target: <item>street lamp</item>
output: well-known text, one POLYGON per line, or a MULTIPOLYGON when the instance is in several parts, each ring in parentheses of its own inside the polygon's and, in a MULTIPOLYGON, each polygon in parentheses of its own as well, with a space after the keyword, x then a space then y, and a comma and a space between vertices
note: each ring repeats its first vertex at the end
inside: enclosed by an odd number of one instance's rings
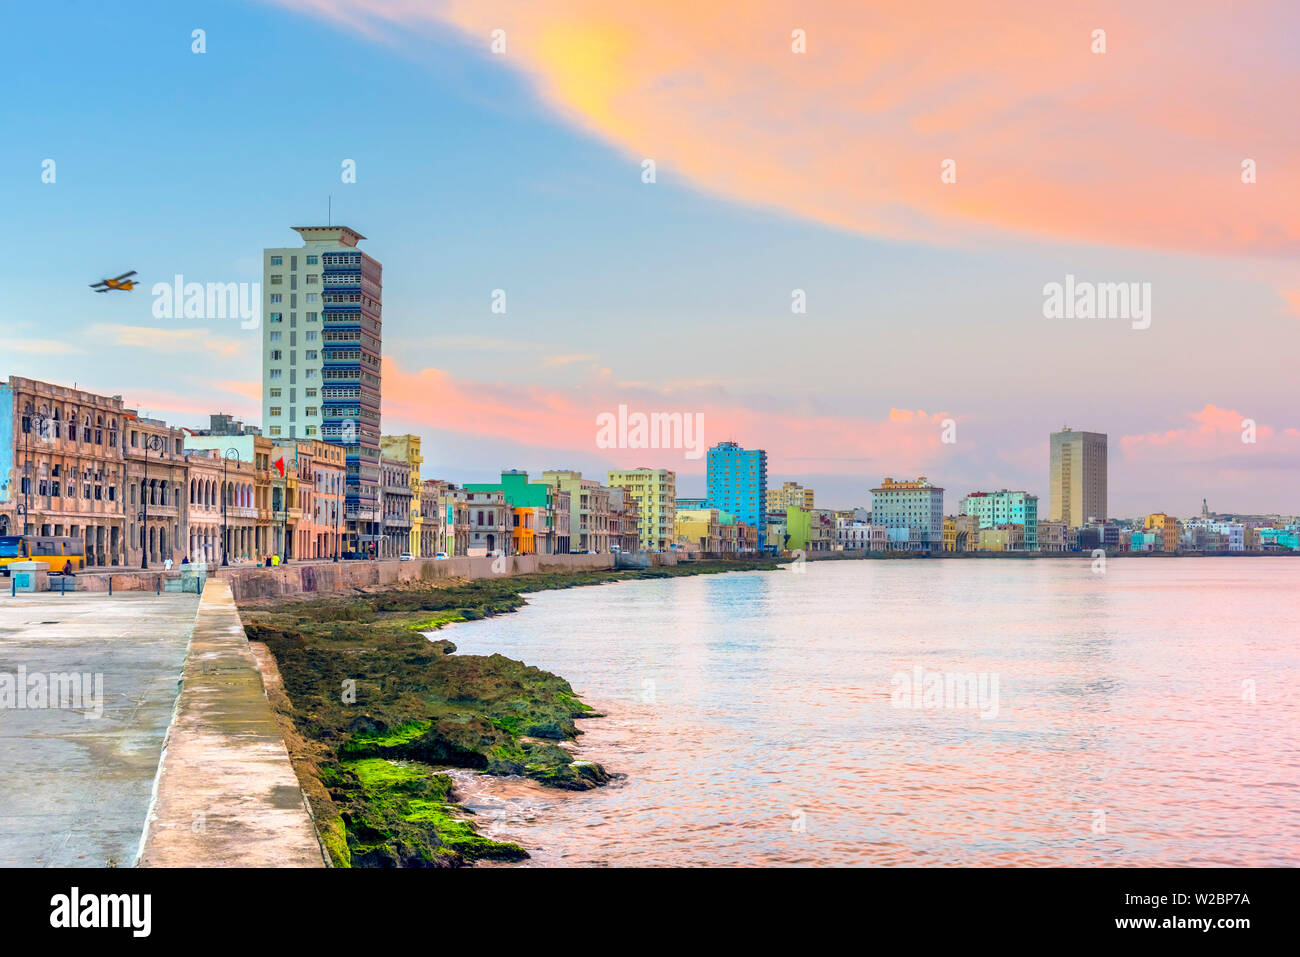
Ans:
MULTIPOLYGON (((27 421, 27 427, 24 431, 24 451, 26 479, 25 497, 23 511, 24 517, 23 526, 21 534, 26 534, 26 527, 27 521, 30 517, 30 497, 34 476, 29 448, 29 436, 34 426, 43 438, 50 417, 41 412, 32 411, 26 414, 27 421)), ((35 525, 32 533, 36 532, 35 525)))
POLYGON ((144 479, 141 491, 141 503, 142 509, 140 513, 141 526, 142 570, 148 570, 147 552, 148 544, 147 516, 148 494, 148 454, 150 450, 158 451, 161 459, 161 450, 164 444, 160 436, 153 435, 143 439, 144 457, 144 479))
POLYGON ((280 555, 281 559, 280 565, 286 564, 287 556, 287 515, 288 511, 287 498, 287 482, 281 504, 282 528, 280 555))
POLYGON ((222 566, 227 568, 229 564, 228 557, 229 543, 227 513, 227 500, 229 496, 229 490, 226 477, 228 461, 233 457, 237 463, 237 471, 242 467, 242 461, 238 451, 233 447, 226 450, 223 457, 223 481, 222 498, 223 544, 222 566))

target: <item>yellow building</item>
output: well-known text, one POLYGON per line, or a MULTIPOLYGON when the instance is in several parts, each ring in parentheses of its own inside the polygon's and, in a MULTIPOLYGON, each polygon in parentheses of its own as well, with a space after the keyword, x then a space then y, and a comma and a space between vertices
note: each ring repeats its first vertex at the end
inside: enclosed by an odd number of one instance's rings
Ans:
POLYGON ((949 552, 965 552, 974 551, 979 543, 979 519, 975 516, 962 515, 953 517, 945 517, 943 523, 943 550, 949 552))
POLYGON ((676 513, 676 475, 672 470, 641 468, 607 472, 608 487, 625 489, 637 503, 639 510, 639 536, 640 548, 648 550, 667 550, 674 540, 676 513))
POLYGON ((1177 518, 1163 513, 1152 513, 1145 518, 1144 523, 1145 530, 1158 530, 1162 537, 1162 550, 1171 553, 1177 551, 1180 535, 1179 523, 1177 518))
POLYGON ((421 437, 410 434, 393 436, 381 436, 380 446, 382 455, 394 459, 400 460, 410 466, 410 485, 412 493, 410 511, 411 530, 410 528, 408 550, 414 558, 432 558, 432 555, 422 554, 421 544, 424 538, 424 528, 425 518, 421 504, 421 492, 422 488, 421 471, 423 460, 421 452, 421 437))
POLYGON ((1024 525, 1004 524, 990 528, 982 528, 978 530, 978 550, 997 552, 1024 550, 1024 525))
POLYGON ((719 512, 715 509, 689 509, 677 511, 675 521, 675 539, 678 544, 692 546, 703 552, 721 552, 721 533, 719 512))
POLYGON ((811 511, 814 507, 814 490, 810 488, 805 488, 796 482, 785 482, 780 489, 769 489, 766 494, 766 510, 770 512, 775 511, 783 511, 788 507, 796 507, 811 511))

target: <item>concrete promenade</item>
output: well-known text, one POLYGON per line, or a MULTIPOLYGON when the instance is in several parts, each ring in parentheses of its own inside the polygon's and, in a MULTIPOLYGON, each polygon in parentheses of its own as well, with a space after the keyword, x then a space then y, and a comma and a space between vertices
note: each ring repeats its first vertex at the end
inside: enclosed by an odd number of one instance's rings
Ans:
POLYGON ((132 866, 138 852, 163 743, 177 698, 178 685, 199 600, 197 595, 137 593, 121 595, 49 592, 11 596, 7 590, 0 597, 0 789, 0 866, 132 866), (26 687, 16 688, 20 674, 26 687))
POLYGON ((148 823, 140 865, 148 867, 204 866, 239 867, 326 867, 312 820, 264 690, 261 674, 251 651, 227 580, 209 579, 201 599, 179 698, 158 775, 156 800, 148 823))

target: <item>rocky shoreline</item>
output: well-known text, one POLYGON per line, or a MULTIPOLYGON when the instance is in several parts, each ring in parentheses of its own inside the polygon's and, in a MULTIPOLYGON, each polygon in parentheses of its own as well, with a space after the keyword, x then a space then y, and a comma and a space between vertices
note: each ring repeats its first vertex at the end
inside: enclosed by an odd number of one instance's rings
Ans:
POLYGON ((773 561, 726 561, 643 569, 543 573, 475 581, 423 582, 327 598, 251 602, 240 608, 250 642, 263 643, 277 664, 281 685, 268 691, 324 845, 336 867, 461 867, 479 860, 512 861, 528 857, 525 848, 480 836, 468 810, 457 804, 447 767, 469 768, 486 774, 524 776, 551 787, 580 791, 601 786, 616 776, 596 762, 576 761, 568 747, 581 733, 576 722, 598 716, 560 676, 503 656, 456 655, 453 643, 424 635, 447 624, 511 612, 525 604, 524 593, 626 580, 777 568, 773 561))

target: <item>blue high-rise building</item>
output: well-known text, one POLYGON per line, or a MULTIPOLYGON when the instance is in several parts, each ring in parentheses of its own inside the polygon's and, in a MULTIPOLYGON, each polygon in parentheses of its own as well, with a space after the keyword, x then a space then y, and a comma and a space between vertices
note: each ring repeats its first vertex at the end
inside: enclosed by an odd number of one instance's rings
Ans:
POLYGON ((759 548, 764 547, 766 534, 767 456, 766 450, 745 450, 734 442, 727 441, 710 448, 707 454, 707 491, 709 507, 733 514, 737 520, 757 528, 759 548))
POLYGON ((363 550, 373 544, 377 549, 380 533, 380 424, 382 333, 382 265, 354 246, 361 236, 349 230, 334 239, 338 247, 320 251, 321 279, 322 438, 346 448, 346 517, 355 550, 363 550))

